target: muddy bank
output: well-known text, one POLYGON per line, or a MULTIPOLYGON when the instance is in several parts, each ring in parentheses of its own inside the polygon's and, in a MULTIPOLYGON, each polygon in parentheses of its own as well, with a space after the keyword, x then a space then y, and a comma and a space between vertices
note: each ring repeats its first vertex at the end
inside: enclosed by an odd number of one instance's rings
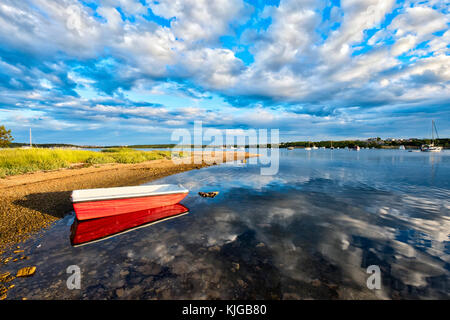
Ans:
MULTIPOLYGON (((194 163, 192 156, 189 164, 177 164, 167 159, 150 161, 137 164, 110 164, 79 168, 65 169, 49 172, 39 172, 0 179, 0 248, 23 241, 36 232, 48 226, 72 210, 70 195, 72 190, 79 189, 126 186, 140 184, 173 174, 189 170, 201 168, 216 163, 205 156, 201 164, 194 163)), ((243 152, 224 152, 224 163, 226 158, 230 159, 230 153, 235 160, 241 160, 255 155, 243 152)))

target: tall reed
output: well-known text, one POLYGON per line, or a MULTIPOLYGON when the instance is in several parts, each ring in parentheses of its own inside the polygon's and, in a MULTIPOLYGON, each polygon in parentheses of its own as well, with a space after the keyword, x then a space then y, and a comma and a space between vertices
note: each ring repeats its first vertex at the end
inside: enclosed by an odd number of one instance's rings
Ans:
POLYGON ((105 149, 101 152, 85 150, 55 149, 34 148, 28 149, 9 148, 5 149, 0 149, 0 177, 25 173, 43 170, 51 170, 69 167, 74 164, 126 163, 137 163, 150 160, 163 159, 170 159, 171 155, 171 151, 139 151, 127 148, 117 148, 105 149))

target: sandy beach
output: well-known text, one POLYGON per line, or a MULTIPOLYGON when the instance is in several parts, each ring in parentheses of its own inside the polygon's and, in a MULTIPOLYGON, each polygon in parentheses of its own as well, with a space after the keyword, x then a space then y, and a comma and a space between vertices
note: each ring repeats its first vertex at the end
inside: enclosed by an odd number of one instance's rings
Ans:
MULTIPOLYGON (((81 189, 137 185, 163 177, 174 174, 211 165, 211 158, 204 157, 201 164, 194 163, 192 155, 190 164, 176 164, 171 160, 166 159, 149 161, 136 164, 107 164, 85 167, 75 166, 69 169, 64 169, 46 172, 38 172, 8 177, 0 180, 0 191, 2 195, 0 199, 0 248, 26 240, 31 235, 48 226, 72 210, 70 195, 73 189, 81 189)), ((223 152, 224 163, 231 153, 235 160, 241 160, 257 155, 244 152, 223 152)))

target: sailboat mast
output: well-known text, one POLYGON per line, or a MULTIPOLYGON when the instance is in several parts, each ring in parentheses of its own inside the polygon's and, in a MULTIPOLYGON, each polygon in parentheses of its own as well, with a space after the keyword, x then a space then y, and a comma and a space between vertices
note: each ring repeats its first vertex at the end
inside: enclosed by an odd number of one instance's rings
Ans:
POLYGON ((29 131, 30 141, 30 149, 32 146, 32 136, 31 127, 29 131))
POLYGON ((435 127, 434 120, 432 120, 432 142, 434 145, 434 129, 435 127))

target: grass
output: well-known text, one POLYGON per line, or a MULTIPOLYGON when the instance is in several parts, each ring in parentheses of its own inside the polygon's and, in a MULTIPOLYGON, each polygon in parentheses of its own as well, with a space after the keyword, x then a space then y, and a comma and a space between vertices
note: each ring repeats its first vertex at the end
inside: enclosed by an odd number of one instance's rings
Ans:
MULTIPOLYGON (((100 152, 80 150, 35 148, 29 149, 21 149, 11 148, 9 149, 0 149, 0 177, 20 174, 44 170, 53 170, 62 168, 66 168, 79 163, 90 165, 95 164, 118 163, 138 163, 151 160, 162 159, 171 159, 171 151, 139 151, 128 148, 111 148, 105 149, 100 152)), ((185 156, 181 153, 180 156, 185 156)))

